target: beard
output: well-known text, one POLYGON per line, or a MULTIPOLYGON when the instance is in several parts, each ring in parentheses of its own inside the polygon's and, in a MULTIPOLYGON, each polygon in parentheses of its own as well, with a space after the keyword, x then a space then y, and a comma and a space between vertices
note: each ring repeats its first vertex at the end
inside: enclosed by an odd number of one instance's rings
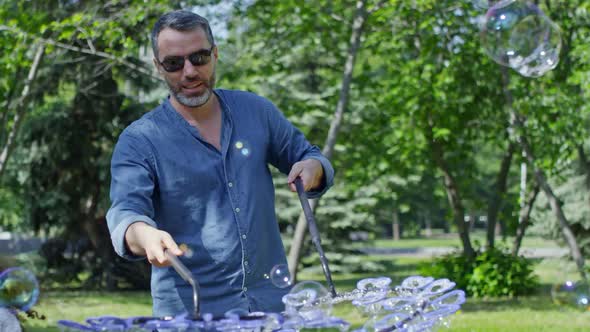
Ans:
MULTIPOLYGON (((199 107, 207 103, 213 93, 213 89, 216 82, 215 69, 211 76, 208 80, 202 80, 202 82, 205 86, 206 90, 199 95, 187 95, 182 92, 181 84, 177 85, 173 85, 167 78, 166 80, 170 93, 180 104, 189 107, 199 107)), ((199 81, 198 79, 194 79, 190 80, 186 80, 183 82, 189 83, 199 81)))

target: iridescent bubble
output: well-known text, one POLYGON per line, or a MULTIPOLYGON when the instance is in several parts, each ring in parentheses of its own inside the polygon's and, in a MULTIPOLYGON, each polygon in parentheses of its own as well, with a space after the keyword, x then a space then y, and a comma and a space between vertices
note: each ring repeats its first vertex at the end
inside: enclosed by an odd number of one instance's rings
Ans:
POLYGON ((565 283, 554 285, 551 291, 552 298, 554 303, 562 305, 573 306, 585 311, 590 310, 590 288, 587 283, 583 282, 566 281, 565 283))
POLYGON ((331 296, 327 289, 321 284, 315 281, 304 281, 295 285, 287 295, 283 296, 282 300, 286 307, 286 311, 291 314, 297 314, 307 321, 316 320, 326 318, 331 316, 333 304, 332 305, 331 296))
POLYGON ((271 270, 270 275, 271 282, 278 288, 286 288, 292 284, 291 276, 287 264, 279 264, 274 266, 271 270))
POLYGON ((561 48, 561 33, 559 27, 548 18, 538 7, 531 3, 517 0, 504 0, 497 3, 488 10, 481 28, 481 39, 485 51, 494 61, 502 65, 510 67, 516 70, 521 74, 528 77, 538 77, 555 68, 559 61, 559 55, 561 48))
POLYGON ((374 323, 375 331, 379 331, 394 330, 399 328, 404 323, 402 322, 406 320, 410 317, 404 313, 399 312, 395 313, 389 314, 383 317, 374 323))
POLYGON ((25 311, 31 308, 37 301, 39 293, 39 287, 38 282, 34 274, 30 271, 24 268, 19 267, 15 267, 4 270, 0 275, 0 307, 8 307, 17 308, 25 311))
POLYGON ((385 277, 379 277, 377 278, 368 278, 362 279, 357 282, 357 289, 365 292, 376 291, 387 291, 391 282, 391 278, 385 277))
POLYGON ((428 285, 434 281, 434 278, 430 277, 416 276, 410 276, 402 281, 401 287, 414 290, 415 289, 420 289, 428 285))
POLYGON ((250 156, 251 152, 251 149, 249 145, 246 141, 240 140, 239 140, 235 142, 234 146, 244 158, 250 156))
POLYGON ((388 294, 384 291, 372 291, 367 293, 362 297, 359 298, 352 301, 352 304, 364 315, 371 317, 375 317, 381 312, 383 307, 381 302, 388 294))

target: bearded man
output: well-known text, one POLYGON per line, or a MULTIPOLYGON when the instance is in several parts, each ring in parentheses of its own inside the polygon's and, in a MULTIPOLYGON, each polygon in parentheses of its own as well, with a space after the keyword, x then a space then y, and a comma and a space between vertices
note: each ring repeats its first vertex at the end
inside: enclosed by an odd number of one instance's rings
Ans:
POLYGON ((112 204, 106 215, 113 245, 119 255, 128 259, 147 259, 152 264, 151 287, 154 315, 161 317, 194 312, 192 287, 173 270, 165 251, 177 256, 186 265, 200 285, 200 307, 202 312, 220 316, 230 310, 279 312, 284 309, 281 299, 290 289, 277 287, 266 277, 274 266, 287 263, 274 209, 274 189, 269 164, 287 175, 287 185, 295 192, 294 180, 300 178, 310 198, 321 196, 333 183, 334 171, 329 161, 283 115, 270 101, 253 93, 215 88, 215 71, 219 55, 209 23, 205 18, 188 11, 174 11, 165 14, 156 22, 151 35, 155 66, 167 84, 170 92, 160 105, 129 125, 120 135, 112 156, 110 197, 112 204), (184 255, 178 244, 191 248, 192 256, 184 255))

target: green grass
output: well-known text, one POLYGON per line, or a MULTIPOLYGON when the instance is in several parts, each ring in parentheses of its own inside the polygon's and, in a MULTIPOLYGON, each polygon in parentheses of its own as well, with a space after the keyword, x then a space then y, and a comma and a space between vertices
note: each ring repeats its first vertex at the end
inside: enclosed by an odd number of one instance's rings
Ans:
MULTIPOLYGON (((573 331, 590 331, 590 312, 581 312, 574 308, 561 306, 553 303, 550 293, 551 286, 565 281, 578 279, 575 265, 562 259, 539 259, 535 269, 542 286, 536 295, 518 298, 474 299, 469 298, 460 311, 452 317, 450 331, 514 331, 523 332, 554 331, 558 332, 573 331)), ((151 314, 151 300, 148 292, 122 292, 112 293, 90 292, 60 292, 44 292, 34 309, 48 318, 43 321, 29 319, 25 325, 26 332, 58 332, 56 324, 59 319, 64 319, 82 322, 88 317, 106 315, 125 317, 151 314)), ((418 264, 429 258, 378 256, 370 256, 366 259, 380 261, 388 271, 377 274, 337 274, 333 275, 337 291, 353 290, 357 281, 363 278, 382 275, 391 277, 396 284, 406 277, 417 273, 418 264)), ((351 304, 339 304, 334 309, 334 314, 352 323, 354 328, 361 326, 365 320, 351 304)), ((299 274, 299 280, 317 280, 324 283, 323 275, 299 274)), ((427 246, 431 240, 404 240, 407 247, 411 243, 421 246, 427 246)), ((534 239, 528 243, 536 243, 534 239)))
POLYGON ((151 315, 151 298, 149 292, 115 292, 111 293, 97 292, 73 291, 58 291, 54 292, 46 292, 42 293, 38 302, 34 309, 41 314, 46 315, 46 320, 28 319, 25 325, 26 332, 58 332, 57 321, 63 319, 80 322, 84 322, 85 318, 107 315, 112 315, 120 317, 143 316, 147 316, 151 315))

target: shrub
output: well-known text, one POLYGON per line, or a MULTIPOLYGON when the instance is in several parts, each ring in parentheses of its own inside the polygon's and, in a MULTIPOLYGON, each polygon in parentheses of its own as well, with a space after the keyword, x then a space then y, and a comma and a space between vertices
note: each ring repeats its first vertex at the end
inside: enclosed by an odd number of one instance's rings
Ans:
POLYGON ((492 249, 485 251, 479 251, 474 259, 467 259, 462 253, 452 253, 435 259, 431 262, 421 264, 419 268, 421 274, 439 278, 447 278, 457 283, 457 287, 466 291, 469 296, 480 297, 514 296, 532 294, 539 285, 538 277, 533 272, 534 261, 521 256, 515 257, 505 250, 499 249, 492 249))

